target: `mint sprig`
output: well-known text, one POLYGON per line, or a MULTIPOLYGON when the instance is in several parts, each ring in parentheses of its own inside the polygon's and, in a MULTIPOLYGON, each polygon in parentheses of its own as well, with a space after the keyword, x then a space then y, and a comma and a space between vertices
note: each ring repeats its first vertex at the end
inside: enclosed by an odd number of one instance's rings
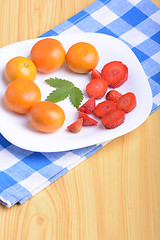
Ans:
POLYGON ((52 78, 45 80, 45 82, 52 87, 56 88, 56 90, 54 90, 47 96, 46 101, 50 101, 51 102, 56 103, 65 99, 69 96, 69 99, 72 105, 78 109, 83 99, 83 94, 81 90, 77 87, 75 87, 73 83, 67 80, 56 78, 52 78))

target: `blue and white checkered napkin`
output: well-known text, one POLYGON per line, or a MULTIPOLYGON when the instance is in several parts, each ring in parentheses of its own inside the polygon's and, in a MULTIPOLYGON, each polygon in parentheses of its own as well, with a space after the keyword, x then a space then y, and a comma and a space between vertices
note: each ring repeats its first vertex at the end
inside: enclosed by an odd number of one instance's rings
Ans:
MULTIPOLYGON (((72 33, 95 32, 111 35, 124 41, 132 50, 136 55, 141 63, 148 78, 152 90, 153 100, 153 105, 152 112, 160 107, 160 9, 149 0, 98 0, 85 9, 58 26, 44 34, 41 37, 72 33)), ((51 153, 47 153, 33 152, 21 149, 13 145, 0 134, 0 201, 9 208, 16 203, 23 203, 51 183, 60 177, 71 169, 103 147, 103 144, 97 145, 75 150, 65 152, 51 153)))

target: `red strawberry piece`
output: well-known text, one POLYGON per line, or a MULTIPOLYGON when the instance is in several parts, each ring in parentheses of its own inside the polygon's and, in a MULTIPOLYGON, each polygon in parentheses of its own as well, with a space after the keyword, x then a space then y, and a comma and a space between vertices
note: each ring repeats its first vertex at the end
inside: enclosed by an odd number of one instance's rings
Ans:
POLYGON ((83 118, 83 126, 87 126, 96 125, 99 123, 97 121, 90 117, 86 114, 83 112, 79 111, 79 118, 83 118))
POLYGON ((136 98, 134 94, 135 93, 129 92, 121 96, 117 102, 116 107, 117 105, 117 109, 122 109, 125 113, 129 113, 130 112, 136 107, 136 98))
POLYGON ((88 101, 83 104, 78 110, 85 113, 90 113, 94 111, 95 107, 95 98, 93 97, 91 97, 88 101))
POLYGON ((106 95, 106 100, 110 100, 116 103, 118 100, 122 95, 122 94, 115 90, 113 90, 109 91, 106 95))
POLYGON ((96 99, 101 99, 105 94, 108 88, 108 83, 104 80, 101 78, 97 79, 94 79, 88 83, 86 87, 86 91, 89 97, 94 97, 96 99))
POLYGON ((106 113, 112 109, 116 109, 116 104, 112 101, 104 101, 100 103, 95 107, 94 113, 97 117, 102 118, 106 113))
POLYGON ((91 74, 91 79, 97 79, 101 78, 101 75, 99 71, 94 68, 93 67, 91 74))
POLYGON ((123 62, 117 61, 114 61, 107 63, 103 68, 101 72, 101 77, 108 82, 108 86, 112 88, 120 87, 127 79, 128 77, 128 70, 127 66, 122 63, 123 62))
POLYGON ((102 117, 101 121, 103 125, 106 129, 113 129, 119 126, 124 122, 125 118, 125 112, 123 110, 117 109, 113 109, 111 110, 106 114, 102 117))
POLYGON ((81 131, 83 122, 83 118, 79 118, 79 119, 75 121, 75 122, 68 126, 67 127, 68 130, 74 133, 76 133, 80 131, 81 131))

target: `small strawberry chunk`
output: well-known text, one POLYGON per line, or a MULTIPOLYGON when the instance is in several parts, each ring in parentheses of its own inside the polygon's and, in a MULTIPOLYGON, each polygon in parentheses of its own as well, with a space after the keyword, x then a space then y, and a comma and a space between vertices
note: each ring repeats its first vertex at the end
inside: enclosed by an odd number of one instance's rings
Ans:
POLYGON ((101 72, 101 77, 108 82, 108 86, 112 88, 120 87, 128 78, 128 70, 127 66, 122 63, 123 62, 117 61, 113 61, 108 63, 103 67, 103 68, 101 72))
POLYGON ((79 118, 79 119, 75 121, 75 122, 68 126, 67 127, 68 130, 74 133, 76 133, 80 131, 81 131, 83 122, 83 118, 79 118))
POLYGON ((113 90, 109 91, 106 95, 106 100, 110 100, 116 103, 118 100, 122 95, 122 94, 115 90, 113 90))
POLYGON ((80 112, 79 110, 79 118, 83 118, 83 126, 89 126, 96 125, 99 123, 97 121, 90 117, 86 114, 84 112, 80 112))
POLYGON ((95 107, 94 113, 97 117, 102 118, 106 113, 112 109, 116 109, 116 104, 112 101, 104 101, 100 103, 95 107))
POLYGON ((101 121, 103 125, 106 129, 113 129, 119 126, 124 122, 125 118, 125 112, 122 110, 118 109, 115 109, 111 110, 106 114, 102 117, 101 121))
POLYGON ((86 91, 89 97, 94 97, 96 99, 101 99, 105 94, 108 88, 108 83, 104 80, 101 78, 97 79, 94 79, 88 83, 86 87, 86 91))
POLYGON ((94 68, 93 67, 91 74, 91 79, 97 79, 101 78, 101 75, 99 71, 94 68))
POLYGON ((122 109, 125 113, 129 113, 130 112, 136 107, 136 98, 134 94, 135 93, 129 92, 121 96, 117 102, 116 107, 117 105, 117 109, 122 109))
POLYGON ((95 98, 93 97, 91 97, 88 101, 83 104, 78 110, 79 111, 86 113, 90 113, 94 111, 95 107, 95 98))

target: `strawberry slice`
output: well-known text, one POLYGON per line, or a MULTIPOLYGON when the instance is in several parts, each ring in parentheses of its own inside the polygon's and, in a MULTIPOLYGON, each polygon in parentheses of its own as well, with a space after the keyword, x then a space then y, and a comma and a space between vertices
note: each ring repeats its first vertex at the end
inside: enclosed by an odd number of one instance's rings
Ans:
POLYGON ((104 80, 101 78, 97 79, 94 79, 89 82, 86 87, 86 91, 89 97, 94 97, 96 99, 101 99, 105 94, 108 88, 108 83, 104 80))
POLYGON ((118 100, 122 95, 122 94, 115 90, 113 90, 109 91, 106 95, 106 100, 110 100, 116 103, 118 100))
POLYGON ((79 118, 83 118, 83 126, 87 126, 96 125, 99 123, 97 121, 90 117, 86 114, 83 112, 79 111, 79 118))
POLYGON ((116 104, 112 101, 104 101, 100 103, 95 107, 94 113, 97 117, 102 118, 103 116, 104 115, 109 111, 112 109, 116 109, 116 104))
POLYGON ((117 109, 113 109, 111 110, 106 114, 102 117, 101 121, 103 125, 106 129, 113 129, 119 126, 124 122, 125 118, 125 112, 123 110, 117 109))
POLYGON ((95 107, 95 98, 93 97, 91 97, 88 101, 83 104, 78 110, 79 111, 86 113, 90 113, 94 111, 95 107))
POLYGON ((94 68, 93 67, 91 74, 91 79, 97 79, 101 78, 101 75, 99 71, 94 68))
POLYGON ((79 119, 75 121, 75 122, 68 126, 67 127, 68 130, 74 133, 76 133, 80 131, 81 131, 83 122, 83 118, 79 118, 79 119))
POLYGON ((128 70, 127 66, 122 63, 123 62, 117 61, 114 61, 107 63, 103 68, 101 72, 101 77, 108 82, 108 86, 112 88, 120 87, 126 81, 128 77, 128 70))
POLYGON ((128 113, 132 111, 136 106, 136 98, 134 94, 135 93, 129 92, 121 96, 117 102, 117 109, 121 109, 126 113, 128 113))

